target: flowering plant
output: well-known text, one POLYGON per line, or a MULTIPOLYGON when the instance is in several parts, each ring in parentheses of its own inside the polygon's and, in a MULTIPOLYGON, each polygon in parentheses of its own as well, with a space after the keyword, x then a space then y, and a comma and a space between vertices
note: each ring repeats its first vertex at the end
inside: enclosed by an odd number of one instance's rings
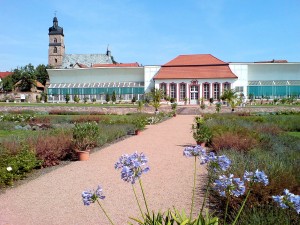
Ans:
MULTIPOLYGON (((204 215, 203 211, 210 187, 221 196, 226 198, 227 202, 224 217, 224 224, 226 225, 226 219, 228 211, 228 205, 230 198, 239 197, 247 193, 245 198, 232 224, 235 225, 237 222, 254 185, 257 183, 261 183, 266 186, 269 182, 267 175, 262 171, 257 170, 254 172, 245 171, 243 178, 235 177, 235 175, 227 172, 231 165, 231 160, 225 155, 218 156, 211 152, 207 154, 206 149, 198 145, 186 147, 183 151, 184 157, 194 157, 194 182, 192 196, 192 201, 190 214, 188 217, 184 211, 180 212, 177 209, 169 210, 165 213, 159 213, 155 214, 154 212, 150 215, 141 178, 141 176, 149 171, 148 160, 144 153, 135 152, 132 154, 125 154, 121 156, 114 166, 116 169, 121 171, 121 179, 126 182, 131 183, 136 200, 143 220, 130 218, 141 225, 171 225, 176 223, 178 225, 197 225, 201 224, 214 225, 218 225, 219 221, 219 217, 212 217, 207 210, 204 215), (196 175, 196 168, 197 158, 201 164, 206 164, 208 168, 209 173, 213 173, 217 175, 208 177, 216 177, 216 180, 208 179, 206 191, 200 212, 195 219, 192 218, 193 212, 196 175), (140 202, 137 196, 135 186, 137 180, 142 192, 143 199, 147 212, 143 213, 140 202)), ((273 196, 274 201, 278 203, 281 208, 294 208, 299 215, 300 209, 300 197, 291 193, 285 188, 283 196, 273 196)), ((103 200, 105 197, 102 192, 100 184, 95 191, 88 190, 82 193, 82 197, 84 205, 88 206, 92 203, 97 202, 104 214, 112 225, 114 224, 102 205, 99 200, 103 200)))

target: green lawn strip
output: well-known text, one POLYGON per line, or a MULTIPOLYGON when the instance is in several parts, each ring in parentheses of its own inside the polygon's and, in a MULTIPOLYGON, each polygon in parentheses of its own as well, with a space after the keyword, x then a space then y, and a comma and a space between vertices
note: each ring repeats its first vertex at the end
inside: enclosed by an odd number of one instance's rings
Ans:
POLYGON ((300 132, 288 132, 289 135, 300 138, 300 132))
POLYGON ((30 133, 35 132, 37 131, 25 130, 0 130, 0 138, 3 138, 12 136, 16 136, 20 137, 21 136, 25 136, 30 133))
POLYGON ((64 107, 99 107, 103 108, 110 107, 123 107, 128 108, 126 107, 132 108, 130 107, 136 108, 137 106, 138 105, 128 104, 102 104, 98 103, 94 104, 90 103, 52 103, 6 103, 0 102, 0 106, 4 106, 15 107, 21 106, 38 107, 36 106, 43 107, 51 107, 55 106, 64 107))
POLYGON ((259 104, 255 105, 245 105, 247 106, 243 108, 267 108, 282 107, 287 107, 296 108, 300 108, 300 105, 299 104, 295 105, 285 104, 271 105, 273 104, 264 104, 262 105, 259 104))

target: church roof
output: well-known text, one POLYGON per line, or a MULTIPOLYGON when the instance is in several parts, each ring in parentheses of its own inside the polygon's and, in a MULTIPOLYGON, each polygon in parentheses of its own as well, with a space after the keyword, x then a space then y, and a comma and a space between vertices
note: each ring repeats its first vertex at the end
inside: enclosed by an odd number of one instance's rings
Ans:
POLYGON ((58 34, 64 36, 63 32, 63 28, 59 26, 58 25, 58 21, 57 17, 54 17, 53 20, 53 26, 51 27, 49 27, 49 31, 48 35, 54 35, 58 34))
POLYGON ((95 64, 91 66, 93 67, 140 67, 140 65, 136 62, 134 63, 123 63, 107 64, 95 64))
POLYGON ((110 57, 105 54, 65 54, 63 58, 63 60, 61 68, 72 68, 76 65, 75 64, 81 65, 81 68, 83 68, 82 64, 83 65, 87 66, 85 67, 90 67, 94 65, 95 64, 111 64, 113 63, 111 57, 110 57))
POLYGON ((195 55, 180 55, 174 59, 167 63, 163 65, 159 71, 155 76, 154 79, 208 79, 229 78, 237 78, 237 76, 233 73, 229 67, 229 64, 222 61, 218 59, 210 54, 199 54, 195 55))

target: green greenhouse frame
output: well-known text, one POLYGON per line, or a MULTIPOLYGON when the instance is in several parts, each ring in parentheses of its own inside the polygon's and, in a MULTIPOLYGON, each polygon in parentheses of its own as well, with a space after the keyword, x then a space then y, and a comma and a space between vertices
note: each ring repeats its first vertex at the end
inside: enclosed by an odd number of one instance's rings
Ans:
POLYGON ((248 96, 253 94, 254 98, 263 98, 265 97, 276 98, 288 97, 293 96, 300 98, 300 81, 298 80, 291 81, 285 80, 287 81, 249 81, 248 84, 248 96))

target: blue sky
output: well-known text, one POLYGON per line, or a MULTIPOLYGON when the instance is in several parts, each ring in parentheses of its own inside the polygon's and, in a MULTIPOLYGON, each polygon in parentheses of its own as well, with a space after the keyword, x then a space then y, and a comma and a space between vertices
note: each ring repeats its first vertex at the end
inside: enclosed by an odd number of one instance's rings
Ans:
POLYGON ((286 59, 290 62, 300 62, 300 0, 287 0, 283 1, 269 0, 88 0, 84 1, 72 0, 0 0, 0 71, 10 70, 31 63, 35 65, 48 63, 48 29, 52 24, 55 10, 60 26, 64 27, 66 54, 106 53, 107 44, 117 62, 138 62, 144 65, 162 65, 181 54, 202 54, 209 53, 226 62, 248 62, 277 59, 286 59))

